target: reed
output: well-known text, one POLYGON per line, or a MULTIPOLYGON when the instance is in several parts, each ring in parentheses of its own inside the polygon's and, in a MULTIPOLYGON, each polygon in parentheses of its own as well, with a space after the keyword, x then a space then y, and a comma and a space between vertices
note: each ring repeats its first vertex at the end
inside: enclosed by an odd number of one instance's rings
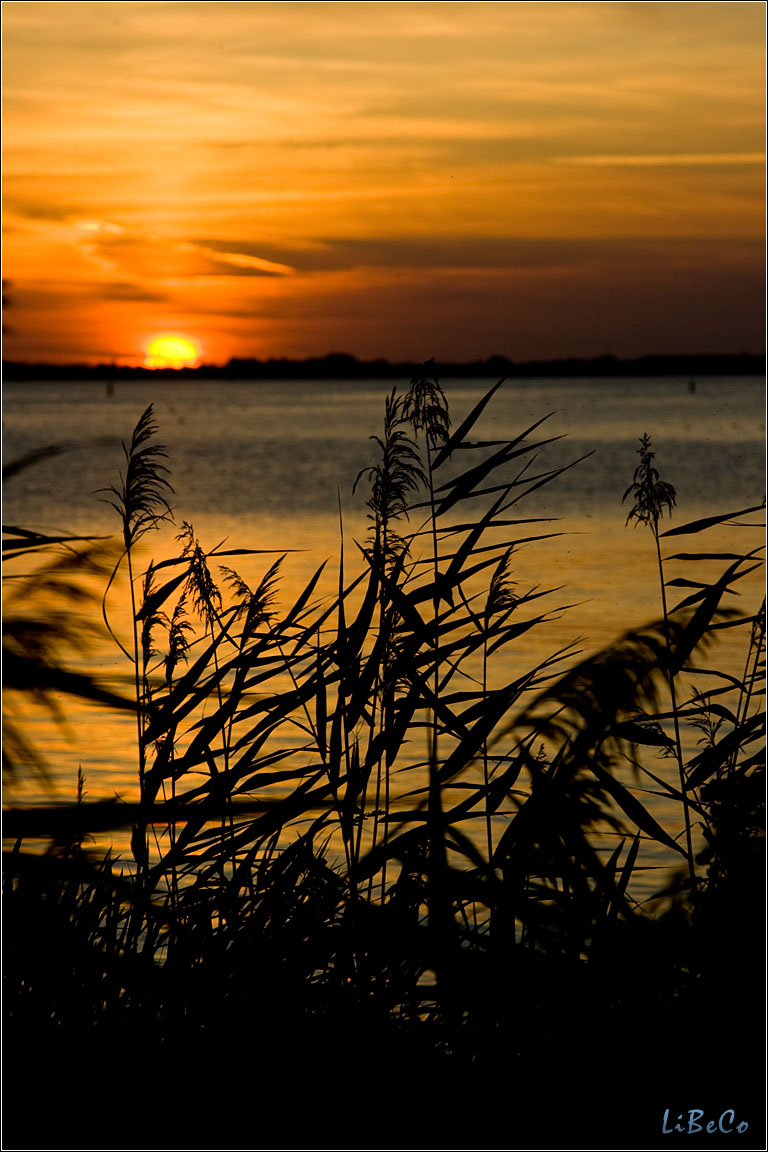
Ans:
POLYGON ((653 463, 655 454, 651 449, 651 439, 645 434, 641 437, 640 463, 635 472, 632 485, 625 491, 623 501, 631 494, 634 502, 627 516, 627 523, 633 519, 648 526, 653 534, 658 568, 660 593, 667 649, 666 660, 674 733, 674 738, 685 826, 687 860, 692 897, 695 898, 696 878, 692 839, 690 809, 686 786, 683 754, 680 731, 680 722, 672 657, 672 647, 663 562, 660 541, 659 525, 666 507, 671 515, 677 497, 672 485, 662 480, 653 463))
MULTIPOLYGON (((170 489, 150 407, 125 450, 126 478, 108 491, 122 522, 122 552, 106 590, 126 563, 133 635, 121 648, 134 669, 138 778, 137 805, 89 803, 80 785, 73 808, 6 812, 8 917, 15 942, 7 993, 12 1034, 25 1049, 65 1037, 81 1052, 94 1043, 156 1046, 184 1066, 184 1047, 193 1042, 224 1062, 217 1083, 239 1082, 231 1036, 252 1031, 262 1055, 254 1058, 265 1082, 276 1054, 304 1070, 319 1058, 337 1071, 351 1098, 394 1066, 438 1083, 457 1073, 488 1085, 499 1067, 530 1085, 543 1058, 576 1042, 598 1059, 590 1036, 617 1013, 646 1019, 657 1040, 667 1014, 689 1027, 702 974, 716 993, 711 941, 737 889, 744 914, 753 897, 758 837, 764 631, 762 615, 723 610, 720 602, 756 564, 755 553, 701 551, 662 557, 662 541, 745 521, 755 507, 660 531, 661 513, 675 498, 655 473, 648 439, 632 487, 633 517, 652 526, 661 583, 663 616, 590 657, 562 648, 501 684, 491 675, 495 654, 563 610, 555 589, 520 587, 513 568, 517 548, 557 535, 550 522, 525 515, 525 497, 576 464, 549 469, 538 463, 552 441, 541 420, 510 440, 477 440, 474 431, 500 381, 453 430, 443 392, 427 366, 406 394, 387 397, 378 462, 360 472, 356 484, 369 483, 370 532, 352 576, 342 553, 334 595, 318 598, 321 565, 292 604, 279 604, 282 552, 204 546, 184 524, 174 554, 135 574, 135 543, 171 519, 170 489), (693 658, 723 627, 745 629, 744 675, 696 667, 714 686, 685 696, 678 687, 693 658), (636 902, 632 883, 649 841, 687 864, 689 888, 668 892, 656 909, 636 902), (685 848, 657 821, 627 778, 633 774, 680 805, 685 813, 685 848), (131 868, 98 854, 86 834, 133 825, 131 868), (265 568, 254 588, 230 564, 262 554, 265 568), (673 752, 678 780, 668 783, 648 756, 673 752), (57 949, 51 970, 40 963, 42 938, 57 949), (716 580, 701 578, 699 564, 726 563, 716 580), (35 836, 50 844, 42 855, 23 846, 35 836), (667 605, 669 587, 686 589, 680 604, 667 605), (669 579, 672 562, 698 575, 669 579), (687 731, 704 741, 689 755, 687 731)), ((20 687, 50 684, 52 662, 30 649, 20 687)), ((37 552, 57 544, 15 531, 13 546, 37 552)), ((12 615, 8 645, 22 643, 12 615)))

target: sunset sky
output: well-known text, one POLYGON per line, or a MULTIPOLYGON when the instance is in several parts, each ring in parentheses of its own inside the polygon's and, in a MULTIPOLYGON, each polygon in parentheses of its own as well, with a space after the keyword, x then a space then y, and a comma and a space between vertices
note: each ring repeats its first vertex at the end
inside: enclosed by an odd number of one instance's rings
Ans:
POLYGON ((190 341, 202 361, 222 363, 233 356, 310 356, 341 350, 362 357, 465 359, 500 353, 513 358, 764 350, 765 4, 754 3, 4 3, 3 10, 4 104, 4 262, 7 302, 3 358, 35 361, 144 363, 152 337, 165 334, 190 341))

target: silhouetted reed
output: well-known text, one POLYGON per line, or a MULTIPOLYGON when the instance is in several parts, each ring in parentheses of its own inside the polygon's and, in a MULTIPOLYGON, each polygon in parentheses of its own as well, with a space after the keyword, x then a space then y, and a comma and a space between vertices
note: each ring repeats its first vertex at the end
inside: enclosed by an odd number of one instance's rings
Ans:
MULTIPOLYGON (((517 548, 556 535, 548 521, 525 515, 524 498, 574 465, 540 470, 542 420, 509 441, 469 439, 497 384, 452 432, 445 395, 427 374, 387 398, 379 460, 356 478, 369 483, 370 533, 351 578, 340 558, 336 594, 318 598, 322 564, 287 609, 277 601, 283 554, 271 554, 254 588, 229 563, 263 550, 206 548, 184 523, 175 554, 134 575, 134 544, 170 518, 169 490, 151 407, 142 415, 126 454, 126 478, 110 490, 120 518, 131 605, 132 645, 119 645, 134 669, 139 801, 134 805, 88 803, 80 788, 74 809, 8 812, 5 824, 16 845, 6 859, 7 911, 14 943, 6 996, 13 1036, 43 1044, 66 1036, 79 1052, 96 1042, 155 1047, 182 1064, 185 1044, 208 1042, 210 1058, 227 1057, 230 1031, 254 1029, 260 1075, 276 1051, 290 1059, 295 1046, 341 1066, 351 1085, 359 1052, 371 1053, 359 1081, 395 1063, 417 1075, 453 1068, 486 1078, 501 1068, 521 1078, 564 1044, 598 1056, 591 1034, 617 1013, 650 1022, 652 1031, 687 1026, 701 972, 714 980, 708 954, 695 951, 737 889, 750 900, 760 815, 761 683, 765 635, 761 616, 723 611, 720 600, 754 565, 754 553, 684 553, 662 558, 661 540, 739 521, 755 507, 659 532, 661 513, 676 497, 653 469, 649 439, 643 439, 630 516, 652 526, 661 578, 663 616, 588 657, 562 647, 500 684, 488 674, 495 655, 563 610, 546 587, 524 588, 514 574, 517 548), (698 667, 716 685, 682 700, 675 683, 693 656, 721 628, 743 627, 749 635, 743 676, 698 667), (648 842, 686 860, 696 910, 674 891, 656 914, 633 894, 633 880, 648 842), (685 850, 644 803, 628 777, 634 773, 685 811, 685 850), (88 846, 87 832, 132 825, 132 868, 88 846), (668 564, 726 561, 717 580, 666 577, 668 564), (675 786, 649 766, 642 750, 673 751, 680 771, 675 786), (685 587, 685 599, 669 610, 665 588, 685 587), (49 839, 46 853, 23 850, 29 837, 49 839), (683 726, 704 741, 689 756, 683 726), (703 833, 696 877, 695 820, 703 833)), ((94 683, 67 679, 51 620, 40 619, 48 647, 33 645, 11 611, 7 637, 16 689, 44 692, 53 682, 120 705, 94 683)), ((10 547, 34 554, 62 541, 13 530, 10 547)))

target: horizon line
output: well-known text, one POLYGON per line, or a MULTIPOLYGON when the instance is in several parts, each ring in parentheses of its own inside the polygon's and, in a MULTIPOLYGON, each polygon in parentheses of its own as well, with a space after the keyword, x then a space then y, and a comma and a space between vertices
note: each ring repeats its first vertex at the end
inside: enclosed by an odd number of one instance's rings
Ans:
POLYGON ((494 353, 486 356, 461 359, 431 357, 424 360, 408 358, 392 360, 383 356, 361 358, 352 353, 337 351, 300 357, 284 355, 271 355, 267 357, 248 355, 231 356, 228 360, 219 362, 202 361, 193 365, 149 367, 145 364, 120 363, 116 360, 78 361, 38 360, 3 358, 2 367, 14 367, 82 369, 108 368, 118 370, 157 372, 169 371, 182 372, 225 369, 233 365, 248 364, 311 364, 334 361, 358 364, 362 366, 387 366, 456 367, 498 363, 505 363, 514 366, 563 363, 585 363, 608 362, 623 364, 649 360, 688 360, 765 359, 766 351, 741 350, 737 352, 650 352, 627 356, 619 356, 614 353, 598 353, 590 355, 564 355, 515 359, 505 353, 494 353))

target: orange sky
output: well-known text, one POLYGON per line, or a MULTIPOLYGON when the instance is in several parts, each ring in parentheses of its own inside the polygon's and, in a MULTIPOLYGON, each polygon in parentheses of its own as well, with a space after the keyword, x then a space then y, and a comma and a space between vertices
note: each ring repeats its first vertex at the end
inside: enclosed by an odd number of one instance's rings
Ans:
POLYGON ((764 346, 764 128, 765 10, 764 3, 4 3, 3 15, 4 97, 4 277, 7 283, 5 359, 143 363, 150 337, 168 332, 192 341, 209 363, 237 356, 307 356, 342 350, 363 357, 462 359, 501 353, 516 359, 574 355, 762 351, 764 346))

